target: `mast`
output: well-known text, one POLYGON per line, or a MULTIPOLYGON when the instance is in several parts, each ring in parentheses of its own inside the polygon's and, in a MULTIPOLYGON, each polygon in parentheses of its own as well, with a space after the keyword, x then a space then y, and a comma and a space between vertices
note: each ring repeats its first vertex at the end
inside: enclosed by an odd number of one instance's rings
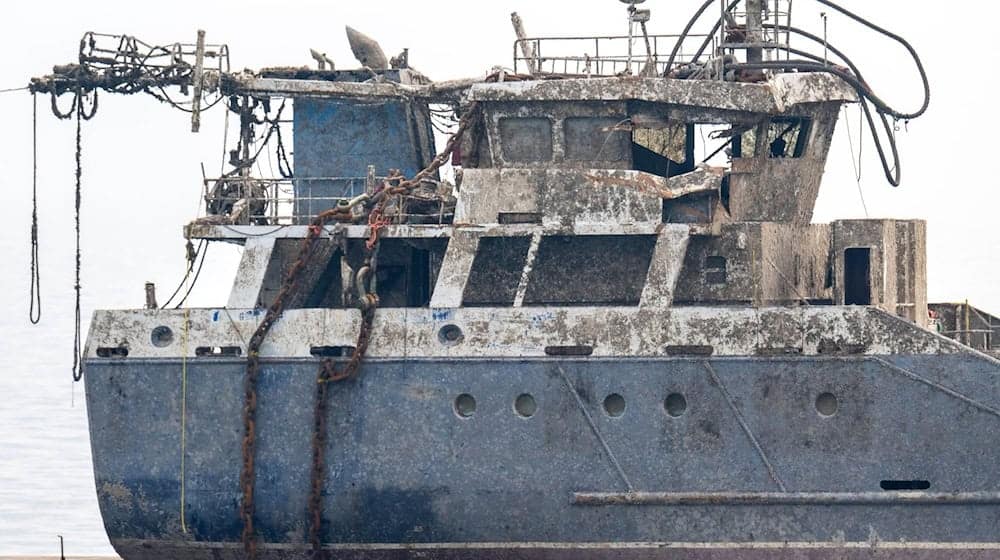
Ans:
POLYGON ((760 46, 763 42, 762 22, 763 0, 746 0, 746 7, 747 11, 746 22, 746 42, 751 46, 747 48, 747 62, 751 64, 761 63, 763 60, 763 48, 760 46))

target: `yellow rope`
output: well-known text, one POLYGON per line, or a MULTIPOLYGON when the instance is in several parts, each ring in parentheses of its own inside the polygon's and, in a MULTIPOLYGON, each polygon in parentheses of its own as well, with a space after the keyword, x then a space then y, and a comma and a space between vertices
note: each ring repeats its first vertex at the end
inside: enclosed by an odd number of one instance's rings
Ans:
POLYGON ((186 427, 186 422, 187 360, 190 309, 185 309, 182 339, 182 360, 181 383, 181 442, 180 446, 181 450, 180 465, 180 520, 183 533, 189 533, 186 525, 185 504, 186 500, 185 481, 186 427))

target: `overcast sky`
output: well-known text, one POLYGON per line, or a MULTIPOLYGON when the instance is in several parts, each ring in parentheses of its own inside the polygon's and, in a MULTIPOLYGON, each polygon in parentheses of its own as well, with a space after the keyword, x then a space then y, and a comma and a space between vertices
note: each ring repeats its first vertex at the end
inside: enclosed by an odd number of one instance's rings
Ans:
MULTIPOLYGON (((80 36, 87 30, 132 34, 152 44, 194 40, 197 28, 206 29, 209 41, 229 44, 234 68, 310 64, 309 47, 326 52, 342 69, 355 66, 342 27, 348 23, 379 39, 390 55, 409 46, 412 65, 438 80, 483 74, 493 65, 510 65, 513 36, 508 14, 517 9, 532 35, 615 34, 625 31, 623 4, 615 0, 476 2, 425 1, 317 2, 310 1, 209 3, 186 1, 149 4, 121 1, 89 2, 16 2, 5 7, 0 88, 22 86, 31 76, 48 73, 53 64, 74 61, 80 36)), ((995 313, 1000 312, 1000 293, 993 278, 1000 269, 1000 234, 993 220, 1000 194, 989 164, 993 159, 997 53, 990 39, 998 9, 991 3, 975 3, 976 17, 959 8, 929 11, 902 0, 868 2, 845 0, 844 4, 909 38, 924 58, 934 86, 930 112, 900 131, 904 184, 895 190, 885 183, 869 137, 859 143, 858 108, 847 109, 855 150, 863 144, 861 185, 870 216, 928 219, 930 296, 932 300, 969 300, 995 313)), ((184 267, 181 226, 196 215, 200 202, 200 163, 217 170, 222 156, 222 110, 208 111, 201 135, 190 134, 187 116, 143 95, 129 97, 104 95, 96 118, 84 124, 84 261, 85 317, 92 308, 141 307, 143 281, 156 281, 162 294, 173 289, 184 267)), ((67 339, 58 315, 70 304, 72 225, 73 123, 54 119, 42 98, 39 115, 42 269, 49 324, 33 331, 67 339)), ((31 98, 25 92, 0 94, 5 133, 0 139, 0 180, 7 195, 2 244, 9 272, 0 277, 6 328, 25 328, 31 157, 31 98)), ((880 95, 905 110, 919 105, 920 93, 916 72, 903 49, 831 14, 829 40, 853 56, 880 95)), ((847 127, 842 120, 828 166, 814 221, 865 217, 851 161, 847 127)), ((224 305, 240 249, 214 244, 209 264, 190 302, 197 305, 224 305)), ((653 11, 651 33, 679 31, 698 2, 690 0, 651 0, 644 5, 653 11)), ((822 24, 815 3, 799 1, 795 7, 797 25, 821 32, 822 24)))

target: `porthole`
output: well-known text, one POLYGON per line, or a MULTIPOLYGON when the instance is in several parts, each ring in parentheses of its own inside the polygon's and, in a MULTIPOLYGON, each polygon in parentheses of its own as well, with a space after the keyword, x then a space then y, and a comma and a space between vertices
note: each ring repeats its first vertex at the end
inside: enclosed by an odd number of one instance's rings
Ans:
POLYGON ((454 412, 460 417, 465 418, 469 418, 473 416, 476 410, 477 406, 476 400, 472 395, 463 393, 457 397, 454 402, 454 412))
POLYGON ((531 418, 537 411, 537 402, 531 394, 521 394, 515 399, 514 408, 516 413, 523 418, 531 418))
POLYGON ((168 326, 158 326, 151 330, 150 340, 152 344, 157 347, 164 347, 168 346, 173 342, 174 336, 173 332, 168 326))
POLYGON ((604 400, 603 405, 607 415, 614 418, 620 417, 624 415, 626 408, 626 402, 623 396, 616 393, 608 395, 604 400))
POLYGON ((440 328, 438 332, 438 338, 440 343, 445 346, 455 346, 462 342, 464 338, 464 334, 460 327, 453 324, 449 324, 440 328))
POLYGON ((687 406, 686 398, 681 393, 672 393, 665 398, 664 405, 664 409, 670 417, 677 418, 681 417, 686 412, 687 406))
POLYGON ((815 408, 820 415, 824 417, 830 417, 835 416, 839 408, 839 404, 838 400, 834 394, 826 392, 818 396, 815 402, 815 408))

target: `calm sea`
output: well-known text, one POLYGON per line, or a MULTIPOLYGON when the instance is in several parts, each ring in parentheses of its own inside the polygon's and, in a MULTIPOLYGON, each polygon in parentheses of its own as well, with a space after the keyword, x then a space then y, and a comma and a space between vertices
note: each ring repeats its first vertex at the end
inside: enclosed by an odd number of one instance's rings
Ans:
MULTIPOLYGON (((0 379, 0 394, 3 400, 0 410, 0 554, 59 554, 58 535, 64 536, 67 555, 110 555, 114 553, 104 532, 96 500, 82 383, 72 387, 64 353, 32 351, 43 344, 28 327, 21 330, 5 333, 12 352, 4 352, 7 361, 13 355, 16 368, 6 369, 0 379)), ((65 350, 64 337, 53 350, 65 350)), ((69 328, 70 320, 59 320, 69 328)))
MULTIPOLYGON (((32 327, 27 319, 27 235, 0 236, 0 251, 11 265, 0 282, 4 311, 0 318, 0 353, 3 363, 0 367, 0 555, 59 555, 59 535, 64 536, 67 555, 114 555, 105 533, 97 505, 91 460, 83 384, 72 384, 70 370, 72 339, 72 301, 65 287, 73 281, 61 275, 50 274, 42 278, 48 283, 42 325, 32 327)), ((45 270, 58 271, 52 259, 65 257, 49 252, 51 266, 45 270)))

